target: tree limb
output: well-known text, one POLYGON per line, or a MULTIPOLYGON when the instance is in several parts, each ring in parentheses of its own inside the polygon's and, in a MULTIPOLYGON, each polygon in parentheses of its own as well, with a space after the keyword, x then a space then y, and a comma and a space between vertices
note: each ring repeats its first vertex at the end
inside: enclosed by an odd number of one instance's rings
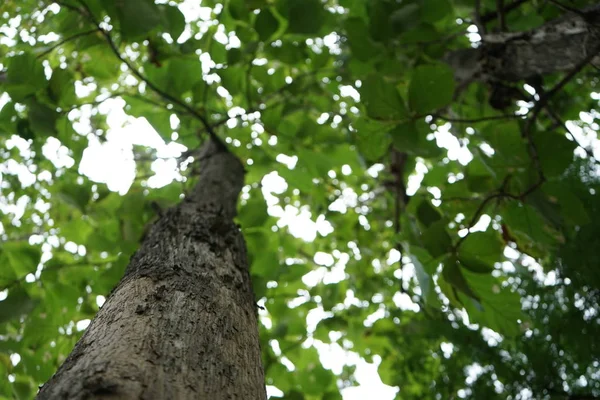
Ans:
MULTIPOLYGON (((225 143, 216 134, 212 126, 206 117, 181 100, 162 90, 141 73, 129 60, 122 56, 118 47, 108 32, 102 28, 100 22, 96 20, 91 10, 84 0, 78 0, 79 4, 84 8, 77 10, 83 16, 88 18, 97 29, 103 35, 112 51, 119 60, 126 65, 132 74, 142 81, 153 91, 166 100, 179 106, 200 121, 204 126, 206 131, 212 140, 220 144, 226 149, 225 143)), ((65 5, 61 2, 58 2, 59 5, 65 5)), ((73 6, 68 8, 73 9, 73 6)))

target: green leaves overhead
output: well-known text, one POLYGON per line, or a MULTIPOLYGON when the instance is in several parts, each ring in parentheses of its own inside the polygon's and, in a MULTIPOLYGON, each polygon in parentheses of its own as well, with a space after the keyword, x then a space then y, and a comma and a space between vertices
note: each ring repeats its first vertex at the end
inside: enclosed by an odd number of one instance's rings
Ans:
POLYGON ((419 114, 424 114, 433 112, 442 107, 450 103, 453 97, 455 86, 452 69, 448 66, 444 64, 438 64, 434 65, 424 65, 416 67, 413 73, 408 90, 409 98, 409 103, 411 110, 419 114))
MULTIPOLYGON (((541 2, 505 2, 501 16, 494 1, 482 1, 477 25, 485 25, 488 43, 482 46, 470 27, 476 14, 473 0, 241 0, 192 2, 153 0, 64 0, 54 5, 32 0, 7 0, 0 14, 0 279, 0 373, 12 379, 0 381, 0 393, 7 398, 32 398, 80 338, 79 321, 90 319, 119 280, 152 221, 189 194, 203 165, 196 150, 207 137, 203 117, 247 169, 236 220, 244 235, 259 317, 266 382, 288 399, 335 399, 354 391, 356 365, 342 365, 342 357, 328 357, 327 345, 377 363, 380 376, 403 399, 439 398, 494 399, 517 398, 529 389, 535 396, 598 397, 598 309, 599 183, 595 159, 598 99, 595 69, 585 67, 574 75, 567 68, 523 81, 502 80, 501 84, 523 93, 500 110, 489 105, 496 82, 483 79, 514 41, 497 46, 488 40, 499 34, 518 35, 560 17, 568 19, 578 15, 541 2), (481 48, 486 71, 468 84, 456 82, 447 57, 481 48), (127 193, 113 193, 114 183, 136 174, 127 193), (131 171, 113 171, 113 160, 123 160, 131 171), (135 118, 145 119, 161 138, 146 130, 135 118), (92 168, 98 175, 106 184, 84 176, 92 168), (471 380, 474 364, 482 368, 471 380), (99 20, 106 32, 95 29, 99 20)), ((532 36, 541 47, 547 35, 519 36, 519 46, 527 46, 532 36)), ((539 65, 540 59, 522 59, 521 65, 539 65)), ((553 58, 569 60, 559 48, 553 58)))

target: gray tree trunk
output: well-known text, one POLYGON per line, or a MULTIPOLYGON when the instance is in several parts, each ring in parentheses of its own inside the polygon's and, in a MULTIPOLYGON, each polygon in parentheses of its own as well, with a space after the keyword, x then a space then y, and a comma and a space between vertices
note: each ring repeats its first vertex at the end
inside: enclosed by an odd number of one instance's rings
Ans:
POLYGON ((583 9, 578 13, 566 12, 564 16, 548 22, 539 28, 526 32, 506 32, 486 34, 482 38, 482 45, 477 48, 462 49, 450 52, 445 57, 446 62, 454 69, 456 80, 460 83, 467 83, 475 80, 487 82, 501 81, 514 82, 540 75, 573 70, 585 63, 600 65, 600 3, 583 9))
POLYGON ((138 251, 132 258, 124 276, 57 373, 40 389, 37 399, 211 399, 266 399, 266 394, 259 342, 256 306, 251 284, 243 236, 233 221, 239 193, 243 185, 244 169, 240 160, 212 141, 203 149, 199 182, 192 193, 176 206, 166 211, 150 230, 138 251))

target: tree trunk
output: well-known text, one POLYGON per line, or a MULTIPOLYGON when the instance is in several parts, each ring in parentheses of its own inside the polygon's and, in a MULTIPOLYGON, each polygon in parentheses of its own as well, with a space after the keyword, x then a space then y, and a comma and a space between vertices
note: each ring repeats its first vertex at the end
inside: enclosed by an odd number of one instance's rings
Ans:
POLYGON ((465 48, 449 52, 445 57, 446 62, 454 69, 456 81, 462 84, 477 80, 487 82, 503 81, 512 82, 557 72, 571 71, 583 64, 591 63, 595 65, 600 64, 600 31, 600 3, 583 9, 578 13, 569 13, 528 32, 505 32, 486 34, 482 37, 482 45, 477 48, 465 48))
POLYGON ((241 162, 218 143, 210 141, 202 150, 200 179, 193 192, 178 205, 166 211, 149 231, 140 248, 132 258, 124 276, 57 373, 41 388, 37 399, 257 399, 264 400, 266 395, 259 342, 256 306, 251 284, 244 239, 239 229, 233 222, 239 193, 243 185, 244 169, 241 162))

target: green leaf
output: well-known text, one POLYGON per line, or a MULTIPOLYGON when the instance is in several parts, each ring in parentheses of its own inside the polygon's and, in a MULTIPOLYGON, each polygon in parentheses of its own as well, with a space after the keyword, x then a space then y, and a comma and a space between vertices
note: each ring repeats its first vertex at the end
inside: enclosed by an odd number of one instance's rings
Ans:
POLYGON ((447 222, 443 219, 435 222, 428 227, 423 233, 421 238, 423 245, 433 257, 438 257, 450 252, 452 248, 452 242, 450 237, 446 230, 446 226, 447 222))
POLYGON ((569 187, 565 184, 554 182, 549 182, 543 185, 543 190, 548 196, 551 202, 557 202, 560 207, 560 212, 567 220, 576 225, 584 225, 590 223, 591 219, 589 214, 581 199, 577 197, 569 187))
POLYGON ((196 84, 202 82, 202 66, 197 57, 177 57, 169 60, 168 67, 168 74, 170 77, 168 87, 170 88, 171 92, 179 96, 189 90, 196 84))
POLYGON ((334 383, 334 377, 332 372, 326 369, 318 362, 310 365, 306 368, 298 370, 298 378, 299 382, 302 386, 304 394, 313 395, 320 395, 325 392, 326 392, 330 385, 334 383))
POLYGON ((32 311, 38 303, 38 301, 29 296, 25 290, 21 288, 16 288, 8 292, 8 296, 2 301, 0 301, 0 324, 2 324, 19 317, 32 311))
POLYGON ((103 44, 101 45, 95 46, 88 49, 81 55, 82 63, 82 68, 84 72, 101 81, 105 80, 107 81, 117 78, 120 72, 120 62, 107 44, 103 44), (102 60, 102 62, 98 62, 98 60, 102 60))
POLYGON ((390 125, 378 121, 365 118, 360 118, 353 124, 357 132, 357 146, 361 153, 367 160, 376 161, 388 152, 391 139, 388 133, 390 125))
POLYGON ((249 228, 261 226, 265 223, 268 218, 266 203, 261 191, 257 190, 252 192, 250 199, 241 208, 239 215, 240 222, 243 228, 249 228))
MULTIPOLYGON (((444 266, 442 271, 442 275, 447 283, 459 291, 467 295, 470 299, 475 300, 479 300, 478 295, 473 291, 465 277, 464 273, 466 272, 459 264, 455 257, 450 257, 444 262, 444 266)), ((464 306, 465 302, 461 299, 461 302, 464 306)))
POLYGON ((23 277, 30 273, 35 273, 40 262, 41 258, 41 251, 39 247, 28 244, 30 243, 20 241, 18 242, 8 242, 1 245, 0 250, 1 254, 5 257, 8 262, 8 266, 10 266, 14 272, 14 275, 18 277, 23 277))
POLYGON ((23 100, 26 96, 34 93, 43 88, 47 85, 43 67, 40 61, 31 53, 26 52, 7 59, 6 83, 2 85, 11 97, 18 101, 23 100))
POLYGON ((128 100, 125 109, 128 114, 132 116, 146 118, 152 126, 165 141, 170 140, 172 130, 170 122, 170 117, 172 113, 164 108, 144 101, 136 97, 135 98, 125 95, 124 99, 128 100))
POLYGON ((13 102, 7 102, 0 111, 0 136, 4 135, 9 136, 16 133, 17 128, 16 124, 17 120, 17 114, 13 102))
POLYGON ((53 187, 57 197, 63 202, 84 214, 92 195, 89 185, 80 185, 73 181, 66 180, 61 184, 57 184, 53 187))
POLYGON ((173 40, 177 40, 181 35, 185 29, 186 24, 184 16, 177 6, 160 5, 159 7, 161 11, 161 16, 164 18, 162 23, 165 29, 171 36, 173 40))
POLYGON ((285 63, 290 65, 304 62, 307 56, 306 44, 302 42, 294 42, 287 40, 282 40, 281 46, 275 47, 268 47, 267 51, 269 52, 272 57, 277 59, 285 63))
POLYGON ((398 6, 394 2, 380 1, 371 1, 367 9, 368 10, 369 24, 369 33, 371 38, 378 42, 389 42, 389 40, 393 38, 393 28, 391 23, 390 16, 398 6))
POLYGON ((85 244, 88 238, 92 233, 94 229, 88 218, 75 218, 60 225, 60 235, 68 241, 72 241, 78 243, 85 244))
POLYGON ((402 7, 394 12, 390 16, 390 20, 393 28, 395 32, 401 33, 412 29, 419 25, 420 21, 420 8, 418 3, 408 3, 402 7))
POLYGON ((464 270, 464 276, 469 285, 477 294, 479 298, 479 305, 472 302, 466 301, 464 303, 470 318, 474 322, 479 323, 500 333, 507 336, 517 336, 520 332, 519 321, 523 321, 525 318, 521 310, 520 295, 502 287, 502 283, 491 275, 471 273, 464 270))
POLYGON ((454 94, 455 86, 452 69, 448 65, 442 64, 434 65, 423 65, 416 68, 410 82, 408 91, 410 108, 415 112, 419 114, 424 114, 433 112, 451 102, 454 94))
POLYGON ((325 21, 326 16, 326 12, 321 1, 319 0, 285 0, 285 7, 287 10, 288 28, 288 32, 298 34, 313 35, 319 33, 322 26, 325 21))
POLYGON ((28 112, 29 126, 37 136, 44 137, 56 135, 56 125, 59 115, 55 110, 41 103, 34 99, 27 102, 28 108, 28 112))
POLYGON ((344 23, 347 38, 350 47, 352 51, 352 55, 361 61, 367 62, 379 55, 382 47, 381 45, 371 40, 369 33, 368 28, 363 19, 356 17, 349 17, 344 23))
POLYGON ((287 183, 292 187, 296 188, 305 193, 309 193, 313 190, 314 186, 312 179, 312 175, 306 169, 300 168, 297 165, 294 169, 282 168, 277 171, 279 175, 286 180, 287 183))
POLYGON ((228 10, 231 17, 237 20, 246 21, 249 19, 249 10, 246 5, 244 0, 230 0, 228 3, 228 10))
POLYGON ((495 153, 490 162, 495 168, 506 168, 527 167, 531 161, 517 121, 508 121, 506 122, 495 122, 482 129, 482 135, 486 140, 494 149, 495 153))
POLYGON ((428 200, 424 200, 419 203, 417 210, 417 217, 419 221, 427 227, 441 219, 441 215, 437 208, 433 207, 433 206, 428 200))
POLYGON ((245 74, 243 66, 233 66, 219 71, 218 73, 221 78, 221 82, 223 86, 233 96, 244 92, 245 82, 245 74))
POLYGON ((434 287, 435 285, 432 277, 436 272, 439 260, 435 259, 424 249, 412 245, 406 246, 409 252, 411 260, 415 268, 415 272, 422 294, 422 296, 428 304, 437 307, 440 305, 439 300, 435 292, 434 287))
POLYGON ((273 13, 270 8, 266 8, 261 10, 255 21, 254 28, 258 34, 261 41, 269 41, 272 37, 278 30, 279 26, 279 21, 273 13))
POLYGON ((158 7, 153 0, 135 0, 119 1, 115 0, 115 6, 120 25, 120 29, 123 36, 126 40, 136 40, 142 38, 160 24, 163 15, 158 7))
POLYGON ((73 74, 70 70, 57 68, 53 70, 48 89, 50 98, 58 106, 62 108, 66 108, 74 104, 77 98, 74 85, 75 80, 73 74))
POLYGON ((503 255, 503 251, 505 246, 500 236, 496 231, 490 230, 484 232, 477 232, 469 233, 465 240, 461 244, 458 250, 458 258, 462 265, 469 270, 474 272, 483 273, 491 272, 494 268, 494 264, 502 261, 503 255))
POLYGON ((281 273, 281 265, 277 253, 268 249, 262 249, 253 257, 253 261, 250 270, 253 275, 259 276, 267 280, 277 280, 281 273))
POLYGON ((510 201, 502 210, 501 215, 504 222, 508 227, 512 234, 516 235, 520 245, 524 246, 523 250, 545 245, 552 246, 556 245, 560 237, 559 233, 552 229, 538 212, 531 206, 514 201, 510 201))
POLYGON ((402 152, 406 152, 413 155, 425 158, 431 158, 438 157, 443 153, 443 149, 438 147, 435 140, 427 140, 427 136, 431 131, 427 123, 421 120, 419 121, 411 121, 399 124, 390 132, 395 148, 402 152))
POLYGON ((407 117, 408 114, 403 100, 398 91, 394 85, 385 81, 380 75, 372 74, 363 82, 360 92, 362 101, 366 108, 368 116, 375 119, 388 120, 400 120, 407 117))
POLYGON ((312 172, 311 176, 318 178, 326 177, 329 171, 336 167, 335 160, 326 154, 316 151, 303 148, 299 149, 297 154, 299 158, 297 165, 307 167, 305 168, 312 172))
POLYGON ((444 18, 452 15, 452 6, 449 0, 419 0, 420 13, 421 17, 424 22, 434 23, 444 18))
POLYGON ((534 135, 533 139, 542 169, 546 177, 553 177, 562 174, 571 163, 574 157, 574 151, 577 146, 574 142, 568 140, 564 134, 558 134, 550 132, 539 132, 534 135))

